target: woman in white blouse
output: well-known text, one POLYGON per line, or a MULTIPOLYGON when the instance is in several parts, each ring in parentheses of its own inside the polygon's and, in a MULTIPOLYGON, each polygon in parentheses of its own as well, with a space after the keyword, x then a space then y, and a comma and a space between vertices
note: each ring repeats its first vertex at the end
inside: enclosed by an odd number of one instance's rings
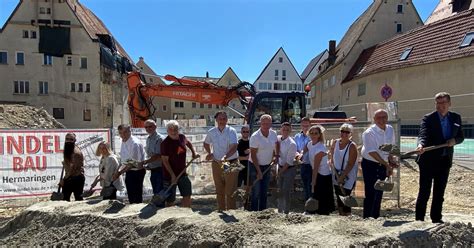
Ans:
POLYGON ((317 199, 319 203, 318 210, 315 212, 322 215, 328 215, 335 210, 334 195, 331 170, 328 163, 327 149, 324 142, 323 127, 319 125, 315 125, 309 129, 309 133, 311 141, 306 145, 309 153, 310 162, 313 170, 312 180, 313 194, 313 198, 317 199))
POLYGON ((293 188, 294 184, 294 179, 296 175, 296 169, 294 166, 294 161, 297 151, 296 142, 289 136, 291 132, 291 124, 288 122, 284 122, 281 126, 280 132, 281 134, 278 138, 279 145, 280 149, 279 163, 278 170, 278 186, 279 190, 278 203, 278 212, 288 214, 290 209, 290 200, 291 192, 293 188))
POLYGON ((101 196, 102 195, 104 199, 116 199, 116 194, 117 190, 123 190, 123 183, 121 177, 113 181, 112 176, 118 171, 119 167, 118 157, 114 154, 110 147, 110 144, 104 141, 102 141, 98 146, 96 152, 96 156, 101 156, 99 167, 99 174, 94 181, 91 187, 92 189, 99 181, 102 188, 101 196))
MULTIPOLYGON (((350 139, 353 128, 352 125, 346 123, 340 126, 340 138, 335 140, 331 147, 330 160, 335 170, 334 172, 333 182, 335 189, 336 196, 347 196, 350 195, 355 185, 357 174, 357 145, 352 141, 350 139)), ((344 205, 342 201, 337 197, 336 197, 337 201, 338 211, 340 215, 346 216, 351 214, 351 208, 344 205)))

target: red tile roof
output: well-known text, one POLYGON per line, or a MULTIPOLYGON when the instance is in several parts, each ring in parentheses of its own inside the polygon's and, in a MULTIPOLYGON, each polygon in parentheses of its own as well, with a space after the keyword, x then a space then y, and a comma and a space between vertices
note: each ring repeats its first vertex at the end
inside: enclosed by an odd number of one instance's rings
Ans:
MULTIPOLYGON (((111 32, 107 29, 105 25, 93 12, 83 5, 77 0, 66 0, 69 6, 73 12, 77 17, 89 35, 91 39, 96 40, 98 39, 97 34, 107 34, 113 36, 111 32)), ((118 51, 121 55, 127 57, 132 64, 134 62, 117 40, 116 39, 116 46, 118 51)))
POLYGON ((471 9, 433 23, 419 27, 408 32, 383 42, 373 47, 364 50, 342 83, 372 74, 380 72, 431 63, 443 61, 470 56, 474 56, 474 47, 473 45, 462 48, 459 47, 466 33, 474 31, 474 10, 471 9), (400 61, 400 56, 404 50, 411 47, 412 50, 407 59, 400 61))

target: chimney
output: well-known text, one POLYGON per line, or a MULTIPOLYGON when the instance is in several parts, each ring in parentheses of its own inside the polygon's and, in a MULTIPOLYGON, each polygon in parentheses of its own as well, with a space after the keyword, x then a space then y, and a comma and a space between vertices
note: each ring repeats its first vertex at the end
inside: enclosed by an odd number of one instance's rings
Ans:
POLYGON ((328 54, 329 52, 328 59, 328 66, 329 66, 333 65, 336 59, 336 41, 334 40, 330 40, 329 43, 329 49, 328 54))
POLYGON ((143 57, 139 57, 139 61, 144 61, 144 58, 143 57))
POLYGON ((209 78, 209 72, 206 72, 206 78, 209 78))

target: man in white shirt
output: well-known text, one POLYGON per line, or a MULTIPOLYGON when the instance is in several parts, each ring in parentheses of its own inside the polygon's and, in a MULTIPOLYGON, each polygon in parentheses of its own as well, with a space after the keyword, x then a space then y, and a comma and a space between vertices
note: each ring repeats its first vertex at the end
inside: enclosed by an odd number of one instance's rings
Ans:
MULTIPOLYGON (((122 166, 117 175, 115 175, 114 180, 122 173, 126 172, 125 183, 127 191, 128 197, 130 203, 142 203, 143 199, 142 195, 143 193, 143 184, 146 171, 139 162, 136 167, 122 166)), ((120 154, 121 164, 128 160, 133 160, 138 162, 143 161, 145 157, 144 152, 144 147, 136 137, 132 136, 131 131, 131 127, 128 125, 122 124, 118 126, 119 134, 122 139, 120 154)))
POLYGON ((378 109, 374 115, 374 124, 365 131, 362 136, 363 141, 362 154, 363 159, 361 163, 365 187, 365 194, 363 214, 363 218, 378 218, 380 214, 381 203, 383 194, 383 191, 375 190, 374 185, 378 179, 383 180, 387 177, 392 175, 393 169, 391 164, 392 158, 390 157, 388 152, 381 151, 379 147, 384 144, 396 144, 393 126, 387 125, 388 119, 388 113, 382 109, 378 109))
POLYGON ((251 211, 260 211, 267 208, 267 195, 270 178, 270 173, 268 169, 274 159, 279 157, 278 153, 276 149, 278 141, 277 135, 275 131, 271 130, 272 118, 269 114, 265 114, 260 117, 260 129, 253 133, 250 139, 250 177, 251 181, 259 180, 251 190, 251 211))
POLYGON ((236 163, 238 158, 237 149, 238 142, 236 129, 227 125, 228 118, 226 112, 220 111, 216 113, 215 118, 217 122, 217 127, 211 128, 208 132, 203 145, 208 154, 206 157, 207 160, 212 160, 212 166, 213 178, 215 183, 218 207, 218 211, 222 211, 232 209, 236 209, 236 202, 232 195, 237 188, 237 181, 239 172, 237 171, 224 172, 222 165, 222 161, 228 161, 231 163, 236 163))

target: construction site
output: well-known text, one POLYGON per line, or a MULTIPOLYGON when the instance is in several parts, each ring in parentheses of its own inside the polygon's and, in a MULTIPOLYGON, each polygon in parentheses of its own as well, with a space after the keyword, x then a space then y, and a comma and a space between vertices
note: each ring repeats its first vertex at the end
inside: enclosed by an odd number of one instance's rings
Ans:
MULTIPOLYGON (((133 246, 186 247, 275 246, 385 246, 426 247, 440 246, 453 247, 471 247, 474 241, 474 234, 472 210, 474 198, 474 190, 471 186, 473 182, 474 172, 470 169, 457 164, 453 165, 445 195, 443 211, 446 224, 436 224, 414 220, 414 211, 418 190, 418 167, 413 160, 402 161, 399 173, 399 195, 394 194, 383 201, 381 217, 377 219, 362 219, 362 207, 354 208, 351 216, 340 216, 335 213, 328 216, 310 215, 304 213, 304 202, 296 185, 291 205, 291 211, 288 215, 277 213, 275 199, 269 193, 270 208, 260 212, 251 212, 244 210, 241 201, 237 210, 217 211, 213 185, 209 164, 201 162, 191 167, 190 175, 193 181, 192 209, 179 207, 179 198, 177 207, 159 208, 147 203, 151 199, 149 191, 144 204, 128 204, 124 196, 116 200, 103 200, 97 193, 81 202, 50 201, 49 193, 33 198, 1 199, 0 204, 0 246, 91 246, 110 247, 133 246)), ((42 111, 30 107, 18 108, 3 106, 5 110, 1 117, 6 117, 5 113, 22 113, 35 123, 43 123, 44 126, 31 126, 35 128, 49 128, 56 122, 47 116, 33 114, 42 111)), ((203 134, 190 135, 198 152, 203 150, 199 146, 203 139, 203 134)), ((93 165, 90 170, 98 170, 93 165)), ((135 135, 141 137, 139 131, 135 135)), ((22 128, 29 127, 27 123, 22 128)))

